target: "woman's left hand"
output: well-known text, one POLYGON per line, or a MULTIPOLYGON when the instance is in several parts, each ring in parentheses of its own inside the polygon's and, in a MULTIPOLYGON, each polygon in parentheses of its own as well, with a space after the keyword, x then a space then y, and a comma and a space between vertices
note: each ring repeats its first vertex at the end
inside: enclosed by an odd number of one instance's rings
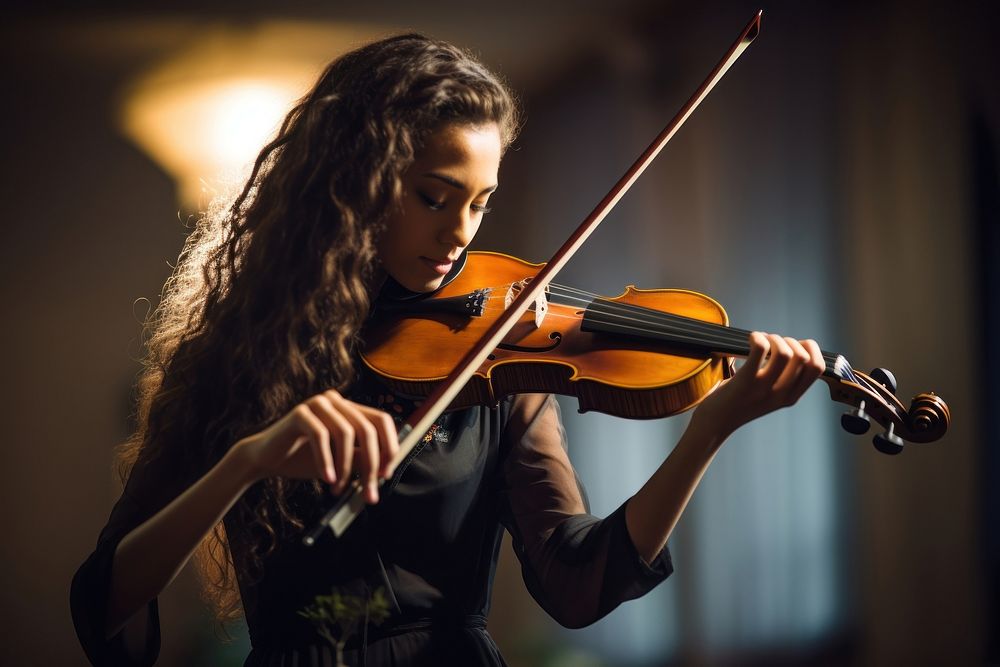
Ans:
POLYGON ((753 331, 750 336, 750 351, 747 359, 733 377, 725 381, 700 404, 692 418, 692 422, 717 434, 719 442, 742 425, 780 408, 793 405, 826 368, 825 361, 817 343, 811 339, 801 340, 753 331))

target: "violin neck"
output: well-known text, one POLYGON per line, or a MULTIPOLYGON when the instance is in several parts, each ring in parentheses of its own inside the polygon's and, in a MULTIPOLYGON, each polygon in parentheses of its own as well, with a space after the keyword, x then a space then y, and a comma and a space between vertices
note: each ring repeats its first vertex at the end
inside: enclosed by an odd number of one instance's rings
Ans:
MULTIPOLYGON (((711 355, 745 357, 749 355, 749 331, 643 307, 597 297, 586 309, 581 324, 581 331, 627 337, 633 340, 654 341, 683 353, 701 356, 711 355)), ((844 362, 840 354, 822 351, 827 367, 824 374, 839 378, 843 376, 839 366, 844 362)))

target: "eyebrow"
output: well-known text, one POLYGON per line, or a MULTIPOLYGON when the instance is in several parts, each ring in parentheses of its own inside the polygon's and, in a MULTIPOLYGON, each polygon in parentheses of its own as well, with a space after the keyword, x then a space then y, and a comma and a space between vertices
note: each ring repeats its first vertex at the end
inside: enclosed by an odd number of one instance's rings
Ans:
MULTIPOLYGON (((462 182, 447 175, 434 172, 423 173, 423 176, 439 180, 454 188, 466 191, 469 189, 462 182)), ((484 189, 479 195, 487 194, 494 192, 498 187, 497 183, 484 189)))

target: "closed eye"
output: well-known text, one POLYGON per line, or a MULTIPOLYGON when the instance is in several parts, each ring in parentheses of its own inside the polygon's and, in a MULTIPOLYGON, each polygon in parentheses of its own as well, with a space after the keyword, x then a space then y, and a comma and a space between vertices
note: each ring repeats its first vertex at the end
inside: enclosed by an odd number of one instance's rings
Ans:
POLYGON ((418 194, 421 199, 426 204, 429 209, 436 211, 442 210, 445 206, 445 202, 440 202, 427 195, 422 192, 418 192, 418 194))

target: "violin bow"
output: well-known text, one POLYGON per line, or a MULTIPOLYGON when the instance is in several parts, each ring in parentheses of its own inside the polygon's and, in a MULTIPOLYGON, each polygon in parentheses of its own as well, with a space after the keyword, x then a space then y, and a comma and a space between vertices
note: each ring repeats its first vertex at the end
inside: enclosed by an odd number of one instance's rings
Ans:
MULTIPOLYGON (((398 431, 400 448, 392 462, 393 469, 403 462, 428 430, 452 402, 475 372, 502 341, 531 305, 537 301, 552 280, 604 219, 751 43, 759 33, 762 10, 758 10, 726 53, 691 97, 534 278, 521 291, 504 312, 465 355, 453 371, 407 419, 398 431)), ((339 538, 365 507, 361 483, 355 480, 314 528, 302 539, 305 546, 312 546, 327 527, 339 538)))

